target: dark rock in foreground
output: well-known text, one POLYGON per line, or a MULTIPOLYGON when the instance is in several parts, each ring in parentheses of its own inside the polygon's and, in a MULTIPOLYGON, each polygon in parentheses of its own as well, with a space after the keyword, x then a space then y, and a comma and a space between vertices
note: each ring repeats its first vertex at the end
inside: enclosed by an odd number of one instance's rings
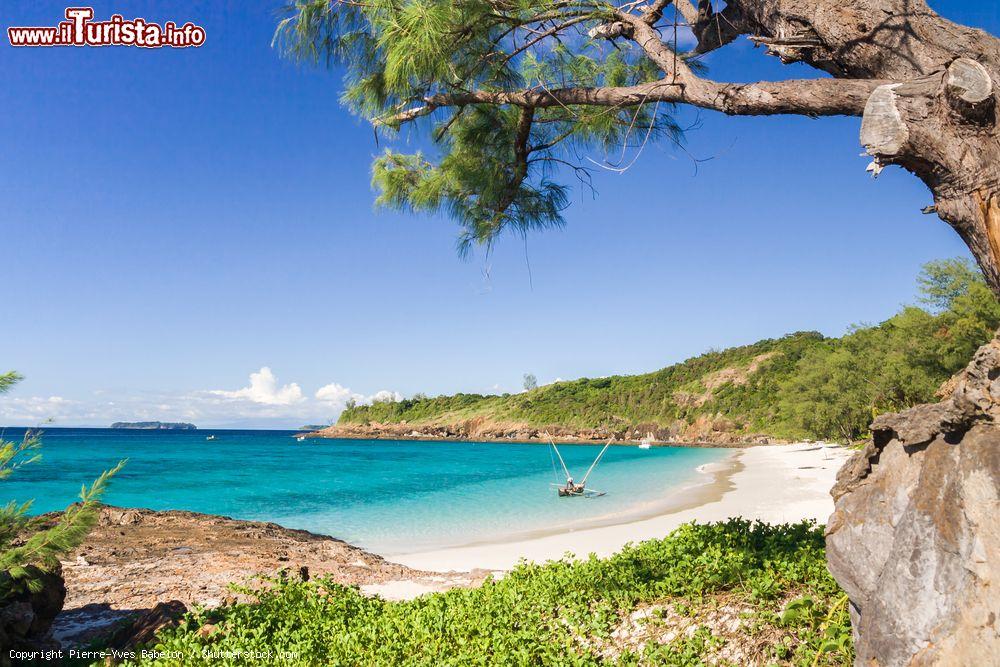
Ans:
POLYGON ((850 596, 858 665, 1000 665, 1000 500, 1000 335, 979 350, 968 367, 958 377, 952 395, 940 404, 918 406, 898 414, 881 416, 872 424, 873 441, 844 465, 832 492, 837 506, 827 527, 827 556, 831 571, 850 596))
POLYGON ((11 664, 9 650, 38 651, 49 651, 60 647, 51 637, 52 622, 62 607, 67 592, 59 568, 49 572, 45 572, 30 564, 27 569, 32 572, 32 577, 41 583, 41 588, 33 593, 26 590, 9 596, 0 602, 0 665, 5 666, 11 664))
POLYGON ((3 650, 0 656, 0 665, 10 664, 7 650, 12 649, 32 651, 44 651, 58 648, 51 638, 49 632, 53 622, 62 607, 66 592, 62 577, 58 569, 51 572, 44 572, 33 566, 27 566, 33 573, 31 577, 41 582, 41 589, 33 593, 26 590, 9 596, 0 601, 0 646, 3 650))

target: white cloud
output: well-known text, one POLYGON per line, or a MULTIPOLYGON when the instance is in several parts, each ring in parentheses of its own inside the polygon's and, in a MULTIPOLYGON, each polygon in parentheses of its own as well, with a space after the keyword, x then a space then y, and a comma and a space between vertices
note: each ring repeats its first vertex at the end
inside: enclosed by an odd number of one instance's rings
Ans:
POLYGON ((234 391, 214 390, 209 393, 235 399, 245 399, 255 403, 270 405, 290 405, 300 402, 304 399, 301 389, 297 383, 292 383, 279 387, 277 379, 269 367, 264 366, 258 372, 250 374, 250 382, 249 386, 234 391))
POLYGON ((348 401, 353 399, 355 403, 369 405, 375 402, 399 401, 403 398, 400 393, 388 390, 381 390, 368 396, 355 392, 337 383, 331 383, 320 388, 315 395, 318 400, 342 407, 346 405, 348 401))
POLYGON ((361 401, 368 404, 376 402, 381 402, 398 401, 402 400, 402 395, 397 392, 386 390, 381 390, 361 401))
POLYGON ((317 400, 341 407, 345 405, 351 398, 358 402, 362 402, 364 397, 339 384, 334 382, 326 385, 318 389, 314 395, 317 400))
POLYGON ((64 413, 72 411, 78 404, 74 401, 70 401, 60 396, 36 397, 5 397, 0 408, 0 413, 6 421, 12 424, 35 426, 51 421, 64 413))
POLYGON ((335 382, 322 386, 308 396, 296 382, 280 385, 270 367, 263 367, 257 372, 251 373, 248 386, 233 390, 205 390, 183 393, 146 391, 112 392, 104 390, 89 391, 86 399, 65 398, 60 396, 19 396, 16 388, 11 394, 0 396, 0 425, 39 426, 48 423, 66 426, 74 425, 105 426, 116 421, 187 421, 203 427, 292 428, 305 424, 326 423, 336 419, 351 398, 359 404, 369 404, 377 400, 402 400, 398 392, 383 390, 367 396, 335 382))

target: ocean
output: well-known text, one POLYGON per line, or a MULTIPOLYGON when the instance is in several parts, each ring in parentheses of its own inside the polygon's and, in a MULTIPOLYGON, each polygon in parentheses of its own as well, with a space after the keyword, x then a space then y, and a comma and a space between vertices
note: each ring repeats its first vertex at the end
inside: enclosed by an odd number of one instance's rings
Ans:
MULTIPOLYGON (((80 486, 127 457, 126 467, 112 482, 104 503, 154 509, 180 509, 270 522, 330 535, 386 556, 536 533, 572 529, 654 510, 664 497, 705 479, 696 467, 721 460, 730 452, 724 449, 664 447, 641 450, 636 447, 612 446, 590 477, 587 486, 607 493, 603 497, 558 499, 552 484, 563 481, 554 468, 549 446, 542 444, 310 439, 296 442, 296 432, 219 430, 171 431, 52 428, 42 431, 42 460, 19 470, 0 484, 0 502, 34 500, 32 513, 60 510, 75 500, 80 486)), ((566 445, 559 448, 577 482, 602 447, 595 445, 566 445)), ((25 430, 7 427, 0 434, 6 440, 20 440, 25 430)))

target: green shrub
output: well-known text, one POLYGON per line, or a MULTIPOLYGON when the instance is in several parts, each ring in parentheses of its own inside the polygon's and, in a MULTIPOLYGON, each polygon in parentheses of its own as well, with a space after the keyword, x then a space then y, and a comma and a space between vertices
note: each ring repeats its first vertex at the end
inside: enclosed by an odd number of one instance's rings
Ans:
MULTIPOLYGON (((105 472, 89 487, 84 486, 80 491, 79 503, 72 505, 54 521, 28 515, 32 501, 20 503, 12 499, 0 507, 0 602, 11 595, 26 591, 38 592, 42 584, 38 575, 40 571, 50 571, 58 565, 60 557, 79 545, 89 532, 97 518, 97 504, 109 481, 124 465, 124 460, 113 469, 105 472)), ((18 443, 0 440, 0 482, 8 478, 20 468, 39 459, 40 439, 30 432, 18 443)), ((22 378, 19 374, 12 372, 0 375, 0 394, 6 392, 22 378)))
POLYGON ((825 567, 822 529, 811 522, 776 526, 736 519, 724 523, 683 525, 666 538, 628 546, 611 558, 555 561, 540 565, 523 563, 499 580, 488 580, 480 587, 427 595, 404 603, 365 597, 356 590, 323 579, 312 582, 279 579, 257 594, 258 601, 190 615, 183 627, 162 634, 154 650, 175 653, 181 658, 160 657, 161 664, 250 664, 234 655, 269 654, 271 664, 390 665, 526 665, 695 664, 725 641, 708 628, 674 642, 646 644, 642 657, 628 651, 606 658, 593 646, 610 641, 613 630, 637 605, 672 600, 692 616, 716 594, 734 595, 755 609, 755 622, 781 632, 786 659, 798 664, 850 664, 850 642, 818 651, 825 639, 849 637, 846 615, 816 622, 811 615, 780 614, 782 598, 806 594, 817 608, 827 609, 843 595, 825 567), (205 622, 216 626, 213 632, 198 632, 205 622))

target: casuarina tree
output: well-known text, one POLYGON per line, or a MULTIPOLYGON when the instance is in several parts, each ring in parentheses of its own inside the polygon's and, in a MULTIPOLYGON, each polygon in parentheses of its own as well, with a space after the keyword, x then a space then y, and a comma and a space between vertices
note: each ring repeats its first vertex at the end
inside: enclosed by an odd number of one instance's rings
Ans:
POLYGON ((618 147, 677 137, 680 130, 670 114, 676 105, 689 105, 733 115, 861 116, 861 139, 875 174, 890 164, 910 170, 932 190, 935 212, 958 232, 972 251, 991 288, 1000 294, 1000 148, 995 83, 1000 77, 1000 39, 941 17, 922 0, 659 0, 613 4, 595 0, 299 0, 279 26, 275 42, 295 58, 341 64, 346 68, 345 103, 382 129, 420 123, 434 146, 433 155, 386 152, 375 161, 374 176, 381 203, 406 209, 446 211, 463 226, 462 247, 491 240, 506 229, 521 231, 561 224, 567 185, 558 179, 580 168, 581 149, 618 147), (699 58, 745 36, 785 63, 802 62, 829 76, 806 79, 725 84, 704 75, 699 58), (696 41, 688 51, 680 48, 682 32, 696 41))

